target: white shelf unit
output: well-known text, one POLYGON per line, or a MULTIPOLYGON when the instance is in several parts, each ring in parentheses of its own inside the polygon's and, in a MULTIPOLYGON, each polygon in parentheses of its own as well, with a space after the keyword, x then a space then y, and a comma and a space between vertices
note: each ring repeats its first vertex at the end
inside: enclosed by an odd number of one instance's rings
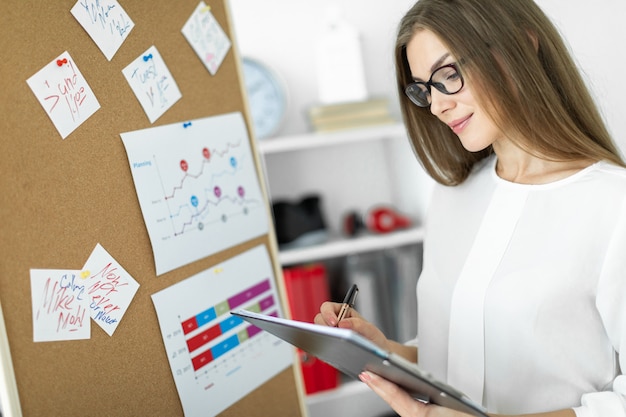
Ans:
POLYGON ((307 133, 259 140, 258 149, 262 157, 267 185, 271 198, 297 199, 302 192, 318 192, 326 202, 325 212, 329 225, 330 237, 326 243, 295 249, 280 250, 279 261, 282 265, 289 265, 346 256, 351 254, 375 251, 418 243, 423 240, 423 230, 420 226, 422 196, 418 195, 422 188, 423 175, 406 139, 404 124, 397 123, 365 128, 323 133, 307 133), (355 190, 355 185, 364 174, 362 170, 354 169, 350 158, 366 161, 370 184, 376 184, 368 190, 380 197, 384 204, 392 205, 416 219, 415 226, 409 229, 396 231, 388 234, 376 234, 368 233, 350 238, 343 237, 340 231, 340 217, 349 208, 349 204, 356 201, 362 211, 375 204, 375 198, 368 200, 361 195, 347 195, 345 189, 355 190), (276 186, 276 183, 300 176, 299 169, 305 172, 300 181, 294 180, 292 184, 276 186), (337 169, 338 162, 350 167, 341 172, 333 172, 333 168, 337 169), (316 165, 310 161, 314 159, 327 161, 317 165, 317 171, 309 168, 316 165), (371 179, 378 170, 381 181, 371 179), (397 191, 402 184, 406 185, 404 191, 397 191))
MULTIPOLYGON (((265 139, 258 142, 267 189, 272 201, 279 199, 296 200, 304 195, 313 193, 321 196, 323 213, 326 220, 329 238, 326 242, 310 246, 279 250, 279 261, 282 266, 286 266, 346 257, 355 254, 380 251, 421 243, 425 233, 420 224, 424 213, 430 183, 415 157, 407 139, 404 125, 399 123, 358 129, 324 133, 312 133, 292 135, 265 139), (341 216, 353 208, 362 213, 379 203, 390 205, 414 220, 414 225, 410 228, 382 234, 366 232, 353 237, 345 237, 341 231, 341 216)), ((340 414, 346 417, 379 417, 387 414, 390 410, 386 403, 359 381, 343 381, 338 388, 309 395, 306 400, 310 417, 320 417, 340 414)))

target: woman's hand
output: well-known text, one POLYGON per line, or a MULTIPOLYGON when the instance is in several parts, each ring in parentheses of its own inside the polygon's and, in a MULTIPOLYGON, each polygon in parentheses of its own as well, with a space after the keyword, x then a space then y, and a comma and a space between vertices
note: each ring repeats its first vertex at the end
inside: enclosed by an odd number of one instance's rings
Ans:
POLYGON ((404 390, 395 384, 375 374, 366 371, 359 374, 359 379, 363 382, 385 401, 389 404, 392 409, 402 417, 469 417, 469 415, 450 409, 431 404, 424 403, 413 398, 404 390))
POLYGON ((376 344, 381 347, 390 350, 391 343, 377 327, 363 318, 356 310, 350 309, 348 315, 338 323, 338 314, 341 308, 341 303, 325 302, 320 306, 320 312, 315 316, 314 321, 317 324, 348 329, 355 331, 376 344))

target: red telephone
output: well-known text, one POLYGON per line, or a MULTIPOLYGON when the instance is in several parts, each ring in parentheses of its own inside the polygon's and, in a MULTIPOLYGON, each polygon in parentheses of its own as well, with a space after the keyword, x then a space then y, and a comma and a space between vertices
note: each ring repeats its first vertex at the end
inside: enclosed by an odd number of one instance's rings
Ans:
POLYGON ((388 233, 400 229, 410 227, 412 223, 411 219, 389 206, 377 206, 367 212, 363 217, 357 212, 350 212, 344 218, 344 232, 349 236, 353 236, 364 229, 377 233, 388 233))

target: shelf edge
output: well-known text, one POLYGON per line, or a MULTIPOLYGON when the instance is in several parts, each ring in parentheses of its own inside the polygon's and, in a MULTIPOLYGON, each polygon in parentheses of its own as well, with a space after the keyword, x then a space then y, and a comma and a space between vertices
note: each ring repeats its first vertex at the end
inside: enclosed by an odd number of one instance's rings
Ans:
POLYGON ((345 256, 351 254, 361 253, 395 247, 403 246, 422 242, 424 237, 424 231, 422 227, 418 227, 406 230, 399 231, 384 235, 369 235, 352 239, 345 239, 329 242, 324 244, 301 248, 280 251, 278 258, 281 265, 289 265, 345 256))
POLYGON ((264 155, 293 151, 326 146, 333 146, 355 142, 373 140, 382 140, 407 135, 403 123, 395 123, 391 124, 358 129, 354 129, 323 133, 324 132, 315 132, 264 139, 258 142, 257 146, 260 153, 264 155))

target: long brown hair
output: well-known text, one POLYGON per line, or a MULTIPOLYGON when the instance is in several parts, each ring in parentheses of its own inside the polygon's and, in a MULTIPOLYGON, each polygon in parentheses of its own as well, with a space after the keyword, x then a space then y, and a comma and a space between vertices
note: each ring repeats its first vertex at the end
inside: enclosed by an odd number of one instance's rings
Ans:
POLYGON ((426 29, 438 36, 457 59, 464 58, 460 69, 467 82, 471 83, 474 95, 500 129, 519 146, 534 155, 547 159, 563 161, 580 160, 607 160, 620 165, 625 165, 583 80, 558 31, 533 0, 419 0, 405 15, 399 26, 395 50, 397 83, 402 115, 414 149, 425 169, 436 181, 448 185, 455 185, 465 181, 475 163, 492 153, 491 147, 478 152, 470 152, 464 149, 456 135, 425 108, 416 107, 404 94, 404 88, 413 81, 406 55, 406 46, 417 30, 426 29))

